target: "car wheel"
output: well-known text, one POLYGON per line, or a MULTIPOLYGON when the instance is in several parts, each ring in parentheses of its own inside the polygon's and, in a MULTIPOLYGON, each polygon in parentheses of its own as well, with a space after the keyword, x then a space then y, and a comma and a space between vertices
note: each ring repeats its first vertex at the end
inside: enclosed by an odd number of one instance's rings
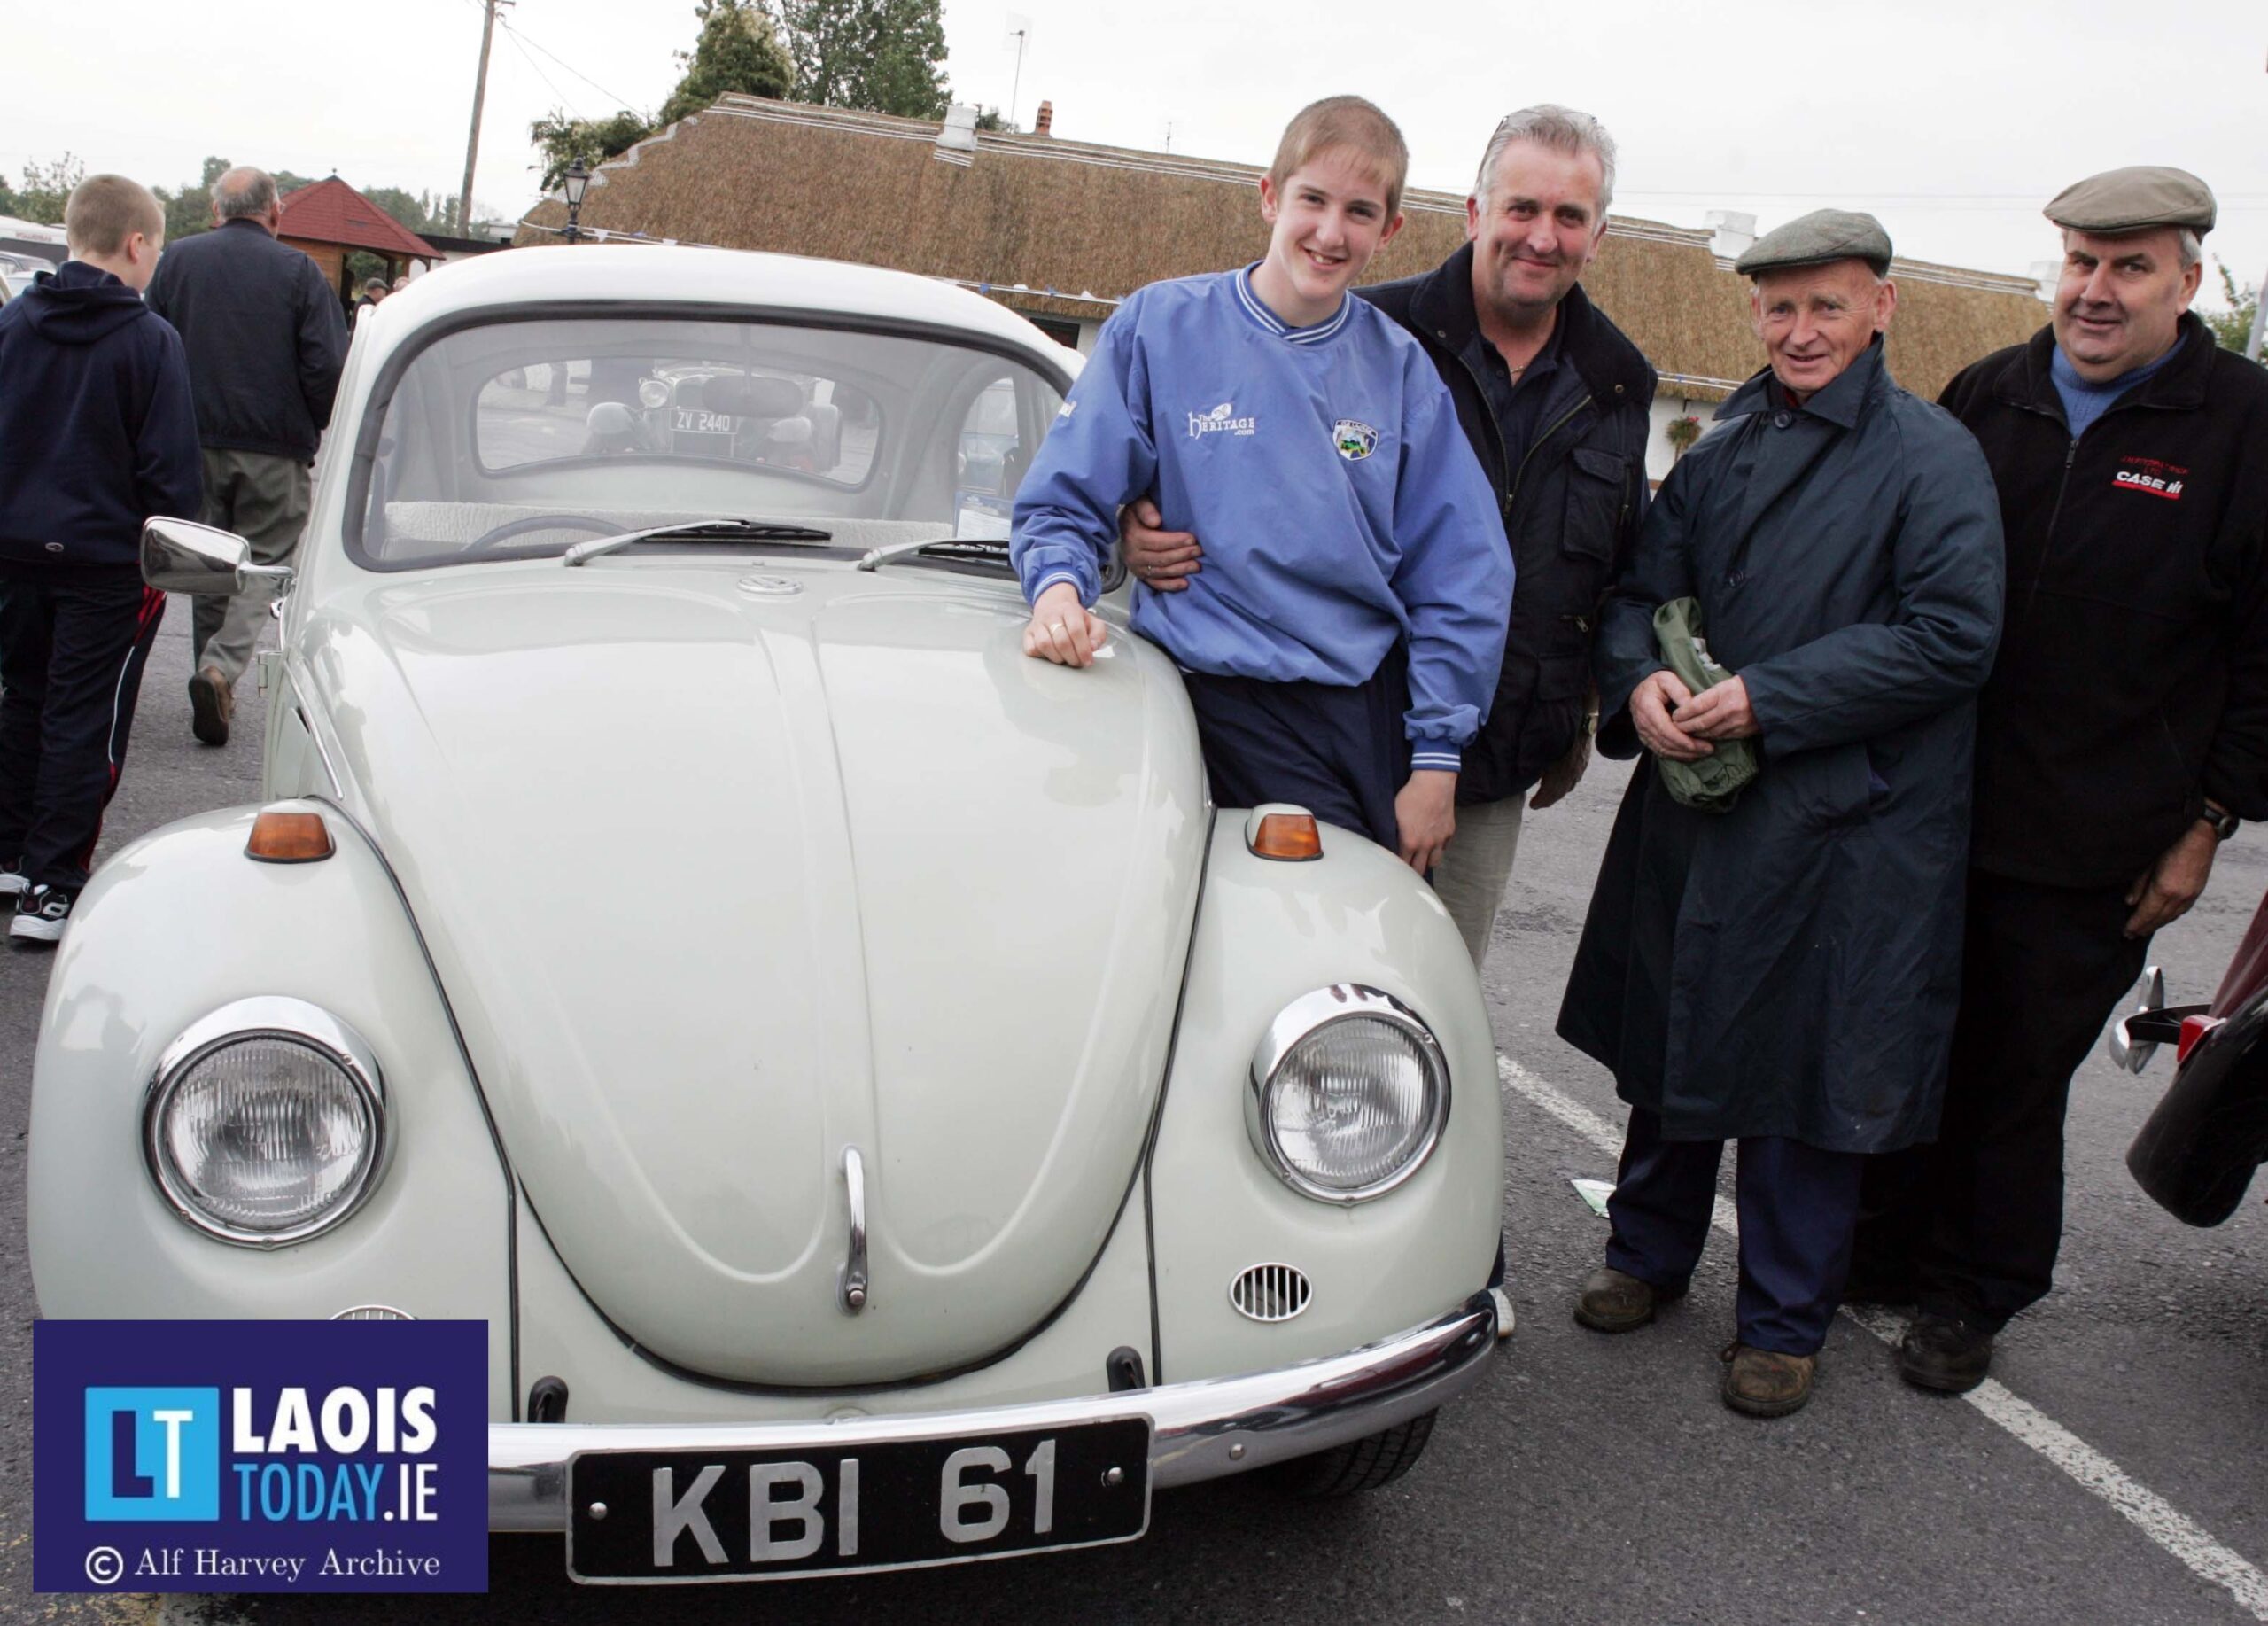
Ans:
POLYGON ((1303 1499, 1339 1498, 1379 1489, 1402 1477, 1424 1453, 1438 1413, 1427 1412, 1403 1423, 1343 1446, 1286 1462, 1264 1471, 1263 1478, 1282 1494, 1303 1499))

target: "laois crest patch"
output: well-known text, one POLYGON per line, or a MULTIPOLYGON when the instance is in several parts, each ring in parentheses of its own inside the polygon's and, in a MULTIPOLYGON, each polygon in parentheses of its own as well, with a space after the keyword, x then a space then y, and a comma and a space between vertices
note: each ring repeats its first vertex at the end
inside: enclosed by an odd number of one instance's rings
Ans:
POLYGON ((1375 451, 1379 437, 1379 430, 1355 420, 1342 417, 1333 426, 1333 443, 1339 454, 1348 461, 1360 461, 1368 457, 1375 451))

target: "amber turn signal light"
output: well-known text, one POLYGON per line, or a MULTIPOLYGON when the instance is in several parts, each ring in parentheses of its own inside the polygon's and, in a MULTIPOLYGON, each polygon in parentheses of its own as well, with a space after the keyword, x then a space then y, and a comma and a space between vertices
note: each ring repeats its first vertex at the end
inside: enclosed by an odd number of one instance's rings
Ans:
POLYGON ((1318 829, 1313 815, 1306 810, 1288 805, 1270 805, 1254 809, 1247 824, 1247 836, 1248 849, 1258 857, 1273 860, 1304 861, 1320 859, 1323 852, 1318 829))
POLYGON ((322 816, 317 812, 270 809, 258 813, 247 842, 246 855, 256 860, 276 863, 300 863, 323 860, 333 855, 336 847, 322 816))

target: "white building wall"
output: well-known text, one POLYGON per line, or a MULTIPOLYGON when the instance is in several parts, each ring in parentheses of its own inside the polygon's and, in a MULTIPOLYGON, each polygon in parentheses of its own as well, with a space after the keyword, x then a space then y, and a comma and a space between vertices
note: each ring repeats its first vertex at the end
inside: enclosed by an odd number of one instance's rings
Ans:
POLYGON ((1667 434, 1668 424, 1678 416, 1690 416, 1697 419, 1705 434, 1711 425, 1713 414, 1720 403, 1714 401, 1694 401, 1674 394, 1673 386, 1664 385, 1658 393, 1651 407, 1646 451, 1648 479, 1657 486, 1666 476, 1675 459, 1675 450, 1667 434))

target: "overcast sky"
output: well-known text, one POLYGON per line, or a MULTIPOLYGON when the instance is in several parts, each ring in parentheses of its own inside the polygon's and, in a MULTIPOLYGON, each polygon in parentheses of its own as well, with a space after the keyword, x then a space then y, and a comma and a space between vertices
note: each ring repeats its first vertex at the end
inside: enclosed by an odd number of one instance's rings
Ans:
MULTIPOLYGON (((2256 0, 1875 0, 1864 4, 1739 0, 1309 0, 1289 32, 1285 4, 947 0, 948 72, 957 99, 1006 105, 1027 128, 1038 100, 1052 98, 1060 136, 1264 163, 1287 116, 1317 96, 1355 90, 1381 104, 1410 137, 1415 184, 1462 191, 1496 117, 1526 103, 1556 99, 1597 113, 1622 147, 1616 212, 1691 226, 1717 207, 1753 212, 1763 228, 1826 204, 1871 209, 1912 256, 2021 275, 2058 250, 2039 206, 2070 180, 2117 164, 2172 163, 2200 173, 2218 193, 2222 225, 2206 242, 2247 283, 2268 270, 2268 6, 2256 0), (1006 35, 1012 13, 1031 19, 1019 86, 1006 35)), ((355 183, 454 193, 460 186, 480 29, 479 0, 374 0, 315 6, 300 0, 112 0, 97 8, 0 0, 0 173, 63 153, 160 185, 193 180, 205 154, 355 183)), ((535 198, 528 122, 555 105, 589 116, 659 105, 695 31, 690 0, 517 0, 492 54, 476 197, 516 217, 535 198)))

